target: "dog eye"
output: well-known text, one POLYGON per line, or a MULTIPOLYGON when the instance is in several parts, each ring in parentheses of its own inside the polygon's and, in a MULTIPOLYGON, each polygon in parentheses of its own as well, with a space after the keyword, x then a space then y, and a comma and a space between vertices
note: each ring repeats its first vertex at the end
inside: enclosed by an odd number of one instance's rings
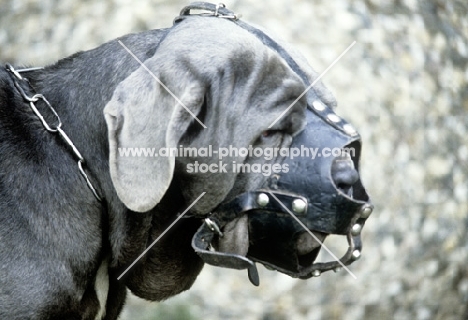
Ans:
POLYGON ((266 130, 262 132, 262 138, 267 138, 272 137, 277 134, 281 134, 283 132, 280 130, 266 130))

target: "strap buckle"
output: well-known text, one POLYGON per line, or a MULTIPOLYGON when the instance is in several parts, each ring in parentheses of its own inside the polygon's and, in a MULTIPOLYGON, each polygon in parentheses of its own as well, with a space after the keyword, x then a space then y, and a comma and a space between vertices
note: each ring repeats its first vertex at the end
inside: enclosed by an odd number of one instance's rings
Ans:
POLYGON ((209 227, 209 229, 217 234, 221 237, 223 237, 223 233, 221 232, 220 228, 217 223, 212 220, 209 218, 205 218, 204 220, 205 224, 209 227))
POLYGON ((240 19, 242 15, 234 12, 226 8, 225 4, 221 3, 215 4, 204 2, 195 2, 187 6, 182 9, 179 16, 174 19, 174 24, 179 22, 186 18, 186 17, 195 15, 202 16, 212 16, 220 18, 229 19, 236 21, 240 19), (191 13, 191 10, 200 10, 205 11, 200 13, 191 13))

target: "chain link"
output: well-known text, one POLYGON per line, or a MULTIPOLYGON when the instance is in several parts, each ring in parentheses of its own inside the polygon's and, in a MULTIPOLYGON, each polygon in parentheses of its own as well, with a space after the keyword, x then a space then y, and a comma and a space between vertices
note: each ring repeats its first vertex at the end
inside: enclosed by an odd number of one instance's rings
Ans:
POLYGON ((28 96, 18 82, 18 80, 28 81, 22 77, 20 73, 35 70, 41 68, 35 68, 19 70, 15 70, 13 66, 9 64, 6 65, 6 70, 12 73, 15 77, 14 82, 15 86, 21 94, 24 99, 29 102, 30 107, 35 114, 39 119, 46 130, 52 133, 58 133, 62 140, 70 147, 74 154, 78 159, 78 168, 81 174, 84 178, 88 186, 91 190, 98 201, 102 201, 101 197, 98 194, 91 182, 83 167, 85 160, 73 142, 62 128, 62 122, 56 111, 45 97, 41 94, 34 94, 32 97, 28 96), (56 123, 54 125, 50 125, 39 110, 37 108, 35 103, 41 100, 45 103, 56 119, 56 123))

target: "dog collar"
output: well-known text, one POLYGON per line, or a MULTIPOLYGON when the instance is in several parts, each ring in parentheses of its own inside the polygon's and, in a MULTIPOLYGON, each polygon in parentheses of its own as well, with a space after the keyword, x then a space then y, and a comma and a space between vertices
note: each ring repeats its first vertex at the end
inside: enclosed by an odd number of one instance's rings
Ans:
POLYGON ((101 203, 102 199, 99 195, 96 188, 93 185, 84 168, 85 164, 85 160, 73 142, 62 128, 62 122, 56 111, 49 102, 44 95, 35 93, 33 96, 28 96, 22 87, 19 81, 25 82, 28 87, 29 85, 29 81, 21 76, 22 73, 45 69, 42 67, 38 67, 22 69, 16 69, 10 64, 6 64, 5 68, 12 76, 15 87, 19 92, 25 101, 29 103, 30 108, 41 122, 45 130, 51 133, 58 134, 63 141, 69 146, 74 155, 77 159, 78 170, 85 180, 88 187, 92 192, 96 199, 101 203), (40 100, 42 100, 46 105, 48 110, 56 120, 54 124, 49 124, 36 106, 35 103, 40 100))

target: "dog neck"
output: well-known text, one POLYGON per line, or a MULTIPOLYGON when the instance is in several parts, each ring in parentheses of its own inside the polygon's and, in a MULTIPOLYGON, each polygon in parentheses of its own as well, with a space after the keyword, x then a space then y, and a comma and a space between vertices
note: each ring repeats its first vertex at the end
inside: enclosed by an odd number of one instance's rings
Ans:
MULTIPOLYGON (((22 76, 29 81, 31 94, 42 94, 51 104, 61 119, 63 125, 62 129, 66 132, 86 161, 87 172, 104 201, 103 207, 112 217, 109 221, 111 254, 112 258, 111 267, 128 262, 138 253, 144 250, 145 241, 141 241, 140 236, 146 239, 141 230, 128 233, 118 225, 125 224, 128 216, 128 210, 117 197, 109 174, 108 157, 108 135, 103 110, 118 84, 141 66, 117 41, 113 40, 94 49, 77 53, 43 69, 27 72, 22 76), (143 243, 141 248, 135 243, 143 243)), ((141 33, 128 35, 120 38, 142 62, 153 55, 157 46, 165 32, 161 30, 152 30, 141 33)), ((36 119, 38 125, 27 129, 35 131, 34 136, 41 130, 45 131, 40 122, 29 107, 28 103, 24 103, 22 114, 30 115, 29 119, 36 119)), ((63 144, 61 152, 65 154, 70 153, 70 161, 73 161, 73 154, 63 144)), ((135 220, 152 220, 146 215, 134 216, 135 220)), ((83 179, 83 189, 91 195, 83 179)), ((69 170, 79 170, 73 164, 69 170)), ((58 140, 50 139, 51 143, 58 143, 58 140)), ((59 191, 61 186, 56 186, 59 191)))

